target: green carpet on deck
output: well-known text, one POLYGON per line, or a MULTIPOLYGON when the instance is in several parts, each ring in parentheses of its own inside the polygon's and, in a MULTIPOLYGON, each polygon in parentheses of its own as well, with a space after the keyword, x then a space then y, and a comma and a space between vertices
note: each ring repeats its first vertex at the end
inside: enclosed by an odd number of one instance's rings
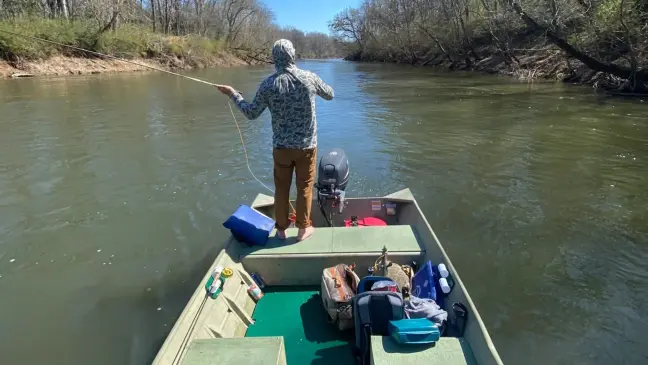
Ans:
POLYGON ((287 365, 326 365, 330 364, 341 365, 352 365, 356 363, 352 354, 352 346, 354 339, 353 331, 343 332, 339 331, 331 324, 327 323, 327 315, 322 305, 318 287, 266 287, 264 291, 264 297, 259 301, 253 314, 255 322, 248 329, 245 337, 283 336, 285 345, 287 365))

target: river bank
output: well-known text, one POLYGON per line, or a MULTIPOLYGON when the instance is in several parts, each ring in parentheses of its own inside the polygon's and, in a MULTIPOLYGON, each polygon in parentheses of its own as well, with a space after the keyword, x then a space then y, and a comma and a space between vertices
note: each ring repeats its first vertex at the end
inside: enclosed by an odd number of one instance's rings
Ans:
POLYGON ((348 41, 348 60, 389 62, 440 67, 451 70, 474 71, 509 75, 524 79, 551 79, 586 85, 619 93, 648 94, 648 3, 644 1, 629 2, 607 1, 569 6, 552 1, 545 7, 528 0, 462 2, 452 5, 442 3, 440 12, 436 3, 417 2, 404 6, 397 0, 365 0, 359 7, 345 10, 336 15, 329 26, 337 37, 348 41))
POLYGON ((141 65, 110 59, 88 58, 57 55, 45 60, 23 60, 18 63, 0 59, 0 77, 7 78, 42 76, 53 76, 80 75, 125 72, 134 72, 148 70, 147 66, 170 70, 185 70, 212 67, 233 67, 251 64, 232 54, 224 52, 220 55, 198 59, 182 59, 175 57, 168 57, 164 59, 150 59, 140 58, 129 60, 141 65))
POLYGON ((638 94, 645 94, 648 90, 634 85, 628 80, 607 72, 592 69, 580 60, 568 57, 559 47, 539 43, 532 45, 518 45, 517 50, 510 51, 505 53, 490 45, 472 48, 459 55, 451 55, 441 52, 434 53, 427 58, 413 63, 406 60, 390 59, 378 54, 357 52, 349 55, 343 59, 348 61, 361 62, 400 63, 418 66, 433 67, 448 71, 466 71, 510 77, 526 81, 541 80, 549 80, 586 86, 610 92, 638 94))
POLYGON ((84 20, 72 22, 34 18, 27 18, 10 21, 0 21, 0 77, 58 76, 92 74, 112 72, 129 72, 145 70, 147 66, 175 70, 184 70, 197 68, 238 66, 263 63, 267 61, 267 55, 253 47, 241 47, 233 48, 220 39, 193 34, 178 36, 153 32, 144 26, 125 24, 115 31, 111 31, 106 28, 97 30, 95 26, 84 20), (124 59, 141 65, 116 60, 108 57, 124 59))

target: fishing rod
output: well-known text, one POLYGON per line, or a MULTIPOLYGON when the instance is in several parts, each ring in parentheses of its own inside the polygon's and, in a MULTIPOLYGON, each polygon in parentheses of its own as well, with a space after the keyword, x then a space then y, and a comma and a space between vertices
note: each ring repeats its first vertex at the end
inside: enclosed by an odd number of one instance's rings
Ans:
MULTIPOLYGON (((13 32, 6 30, 0 28, 0 33, 4 33, 32 40, 53 44, 59 46, 68 48, 102 57, 136 65, 142 67, 165 73, 183 78, 211 86, 218 87, 223 85, 212 83, 207 81, 192 77, 149 65, 117 57, 94 51, 88 50, 83 48, 65 44, 58 42, 38 37, 31 36, 13 32)), ((242 148, 244 152, 247 167, 252 177, 265 188, 274 194, 274 190, 269 187, 256 177, 250 166, 249 159, 246 146, 244 142, 243 135, 230 103, 228 99, 228 106, 238 131, 242 148)), ((289 201, 289 203, 295 214, 295 209, 289 201)))

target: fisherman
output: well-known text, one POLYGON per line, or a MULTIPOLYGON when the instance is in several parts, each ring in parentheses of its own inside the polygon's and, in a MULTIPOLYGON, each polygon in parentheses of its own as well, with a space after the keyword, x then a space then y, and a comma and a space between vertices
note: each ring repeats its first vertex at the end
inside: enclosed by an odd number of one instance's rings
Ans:
POLYGON ((258 118, 267 107, 271 114, 273 137, 274 180, 275 186, 275 216, 278 239, 286 239, 286 229, 290 226, 289 213, 289 195, 292 182, 293 169, 296 176, 297 195, 295 225, 299 228, 297 240, 302 241, 311 236, 314 231, 310 217, 312 201, 312 189, 315 178, 317 147, 317 128, 314 96, 318 95, 326 100, 333 100, 334 90, 322 81, 320 77, 312 72, 297 68, 295 62, 295 50, 290 40, 280 39, 273 45, 272 54, 276 72, 264 80, 259 87, 252 103, 247 102, 239 92, 227 85, 217 85, 218 89, 233 100, 242 113, 250 120, 258 118))

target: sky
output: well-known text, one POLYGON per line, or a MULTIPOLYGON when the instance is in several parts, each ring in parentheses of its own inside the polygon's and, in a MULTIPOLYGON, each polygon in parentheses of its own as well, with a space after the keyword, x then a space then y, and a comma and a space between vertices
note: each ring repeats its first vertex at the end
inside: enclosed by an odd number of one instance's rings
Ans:
POLYGON ((275 13, 275 22, 281 26, 292 26, 305 32, 311 32, 318 31, 329 35, 328 23, 339 12, 348 7, 358 7, 362 0, 260 0, 264 3, 275 13))

